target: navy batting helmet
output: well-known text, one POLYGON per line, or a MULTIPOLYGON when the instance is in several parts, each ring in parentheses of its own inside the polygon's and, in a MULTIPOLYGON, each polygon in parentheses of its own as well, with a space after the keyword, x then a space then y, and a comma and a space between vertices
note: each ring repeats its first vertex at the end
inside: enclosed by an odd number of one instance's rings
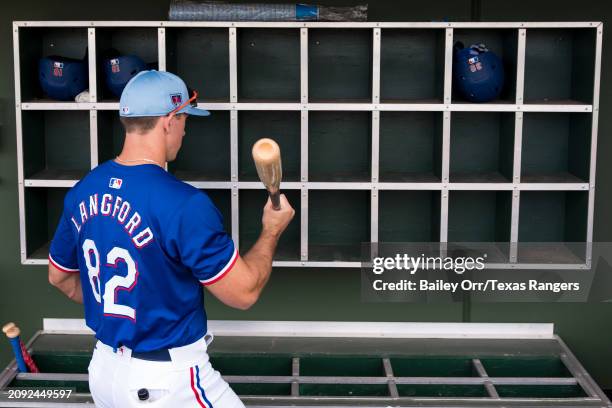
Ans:
POLYGON ((484 44, 473 44, 469 48, 465 48, 461 42, 457 42, 454 47, 453 75, 453 79, 455 87, 466 100, 473 102, 486 102, 498 98, 501 92, 504 84, 504 68, 501 59, 493 52, 487 49, 484 44))
POLYGON ((88 73, 86 61, 56 56, 50 56, 39 59, 39 81, 42 89, 50 98, 64 101, 73 100, 76 96, 87 88, 88 82, 88 73))
POLYGON ((122 92, 129 80, 141 71, 146 70, 147 66, 143 60, 136 56, 132 55, 126 55, 124 56, 112 56, 104 60, 104 69, 106 85, 115 96, 120 97, 122 92))

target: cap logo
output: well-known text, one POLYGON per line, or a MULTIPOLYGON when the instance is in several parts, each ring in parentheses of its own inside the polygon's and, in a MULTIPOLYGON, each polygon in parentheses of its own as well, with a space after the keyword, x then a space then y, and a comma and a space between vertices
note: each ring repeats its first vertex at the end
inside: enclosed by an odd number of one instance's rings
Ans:
POLYGON ((181 94, 172 94, 171 96, 170 94, 171 100, 171 102, 175 107, 181 105, 182 103, 182 98, 181 94))
POLYGON ((119 59, 111 59, 110 61, 112 73, 116 73, 120 72, 120 70, 119 59))
POLYGON ((121 107, 121 112, 124 114, 129 114, 130 110, 128 106, 123 106, 125 107, 121 107))
POLYGON ((63 76, 63 72, 64 64, 63 62, 55 61, 54 60, 53 69, 53 75, 57 77, 61 77, 63 76))

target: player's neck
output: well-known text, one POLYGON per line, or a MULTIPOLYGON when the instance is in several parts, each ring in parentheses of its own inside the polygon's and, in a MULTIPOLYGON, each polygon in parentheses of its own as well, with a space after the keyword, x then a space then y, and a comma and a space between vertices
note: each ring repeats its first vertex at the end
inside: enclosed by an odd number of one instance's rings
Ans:
POLYGON ((166 160, 164 139, 154 131, 146 134, 128 133, 126 135, 122 151, 118 157, 120 163, 126 165, 138 165, 147 163, 152 164, 154 163, 165 169, 166 160))

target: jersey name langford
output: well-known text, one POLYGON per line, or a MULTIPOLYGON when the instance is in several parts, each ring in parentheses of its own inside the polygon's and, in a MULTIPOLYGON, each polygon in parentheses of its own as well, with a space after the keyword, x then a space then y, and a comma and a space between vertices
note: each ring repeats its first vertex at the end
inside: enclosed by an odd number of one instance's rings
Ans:
POLYGON ((100 215, 113 218, 121 225, 129 236, 136 247, 141 248, 147 245, 154 239, 154 235, 149 227, 141 227, 142 219, 141 215, 132 208, 131 204, 120 196, 116 196, 106 193, 99 198, 99 194, 90 195, 88 200, 81 201, 78 205, 78 216, 72 216, 71 220, 78 233, 80 232, 83 225, 91 219, 100 215))

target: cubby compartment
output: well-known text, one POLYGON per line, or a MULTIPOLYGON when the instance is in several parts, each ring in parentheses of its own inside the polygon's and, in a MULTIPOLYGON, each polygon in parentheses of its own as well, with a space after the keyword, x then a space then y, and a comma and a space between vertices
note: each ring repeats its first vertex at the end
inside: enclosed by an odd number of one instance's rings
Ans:
POLYGON ((47 260, 49 251, 49 246, 59 222, 63 209, 65 195, 69 189, 61 188, 26 188, 25 193, 26 237, 26 258, 33 260, 47 260))
POLYGON ((398 384, 397 387, 398 393, 400 397, 426 397, 449 398, 481 398, 488 397, 488 394, 484 386, 480 385, 468 385, 446 384, 420 384, 416 385, 408 384, 398 384))
POLYGON ((269 354, 270 355, 244 354, 212 354, 210 361, 213 366, 217 370, 225 375, 232 376, 292 376, 292 359, 290 356, 269 354))
POLYGON ((382 359, 378 357, 361 357, 354 356, 348 357, 342 357, 313 356, 309 357, 304 357, 300 358, 300 376, 313 376, 322 377, 332 376, 349 377, 384 377, 385 373, 382 359))
POLYGON ((478 377, 478 374, 474 368, 471 358, 450 356, 448 357, 422 357, 409 356, 405 357, 392 357, 390 360, 395 377, 478 377))
POLYGON ((203 191, 210 199, 215 206, 219 211, 223 219, 223 226, 227 234, 231 235, 232 228, 231 205, 231 190, 223 189, 208 189, 203 191))
POLYGON ((22 111, 22 117, 24 178, 29 179, 45 180, 49 179, 64 180, 77 180, 81 178, 91 169, 90 138, 90 113, 86 111, 22 111))
POLYGON ((175 160, 169 164, 169 171, 182 180, 191 181, 230 181, 231 166, 230 157, 230 111, 212 111, 210 116, 205 117, 191 116, 187 119, 185 134, 182 142, 182 146, 175 160))
POLYGON ((238 396, 249 396, 253 395, 260 396, 291 396, 291 383, 230 383, 231 387, 238 396))
MULTIPOLYGON (((460 41, 465 47, 469 47, 474 44, 485 44, 488 50, 495 53, 500 59, 503 65, 504 73, 504 81, 502 89, 498 98, 489 103, 501 103, 514 104, 516 100, 517 57, 518 53, 518 30, 512 29, 482 28, 484 29, 461 28, 463 29, 454 29, 453 38, 453 45, 460 41)), ((453 85, 452 98, 454 103, 465 103, 466 101, 453 85)), ((497 67, 491 67, 491 69, 497 69, 497 67)))
POLYGON ((371 113, 359 111, 311 111, 309 115, 309 149, 308 153, 309 167, 309 181, 344 182, 371 181, 371 113))
MULTIPOLYGON (((261 220, 264 206, 268 198, 268 193, 263 190, 241 190, 239 193, 239 224, 240 248, 241 252, 245 252, 249 250, 259 237, 261 230, 261 220)), ((279 241, 275 254, 275 260, 288 261, 295 261, 300 259, 300 192, 297 190, 283 190, 282 193, 286 195, 287 199, 295 210, 296 214, 291 222, 283 233, 279 241)))
POLYGON ((381 29, 380 85, 380 102, 385 103, 442 103, 444 94, 445 30, 441 29, 420 30, 412 29, 381 29))
POLYGON ((382 243, 395 242, 399 243, 406 242, 438 242, 440 238, 440 208, 441 196, 440 191, 409 191, 381 190, 379 194, 379 205, 378 224, 379 228, 378 241, 382 243))
POLYGON ((571 385, 496 385, 495 387, 498 393, 501 398, 546 398, 550 399, 567 398, 584 398, 588 396, 578 384, 573 384, 571 385))
POLYGON ((56 102, 43 93, 39 80, 39 62, 40 58, 51 56, 58 56, 75 59, 82 60, 88 65, 87 55, 88 37, 88 28, 49 27, 31 28, 20 27, 19 32, 19 42, 20 82, 21 98, 22 102, 56 102))
POLYGON ((363 384, 299 384, 299 392, 301 396, 320 397, 389 397, 389 389, 387 384, 369 384, 365 383, 363 384))
POLYGON ((450 182, 472 183, 481 182, 509 183, 512 179, 513 173, 515 113, 485 112, 453 112, 451 118, 450 161, 450 182))
POLYGON ((578 191, 522 191, 520 197, 519 241, 524 242, 582 242, 586 240, 587 215, 588 207, 588 192, 578 191))
POLYGON ((120 121, 120 117, 118 111, 114 110, 99 110, 97 113, 98 139, 98 161, 100 164, 106 161, 111 160, 118 156, 122 150, 125 138, 125 131, 120 121))
POLYGON ((526 103, 581 104, 592 104, 594 88, 594 74, 596 54, 596 28, 531 28, 527 30, 525 65, 525 83, 524 98, 526 103))
POLYGON ((438 112, 380 112, 379 139, 379 181, 384 182, 440 182, 442 167, 442 113, 438 112))
POLYGON ((309 190, 309 224, 308 228, 309 240, 309 261, 361 261, 361 243, 370 242, 370 221, 371 195, 370 191, 346 190, 309 190))
POLYGON ((225 28, 216 28, 168 27, 166 31, 166 57, 167 71, 174 73, 181 77, 189 87, 198 91, 198 102, 229 102, 230 98, 229 71, 229 30, 225 28))
POLYGON ((341 29, 316 28, 309 29, 308 68, 309 102, 357 102, 372 103, 372 29, 341 29))
POLYGON ((526 357, 512 356, 512 358, 502 357, 488 357, 480 359, 487 373, 491 377, 544 377, 548 378, 567 377, 572 377, 570 372, 560 358, 556 356, 544 356, 526 357))
POLYGON ((485 262, 492 263, 507 262, 509 256, 506 243, 510 241, 512 205, 512 191, 450 191, 449 196, 448 231, 448 242, 457 243, 480 243, 474 247, 467 246, 463 248, 459 245, 453 247, 452 255, 458 257, 460 252, 473 257, 486 257, 485 262))
POLYGON ((265 137, 275 140, 281 149, 282 161, 282 181, 296 181, 300 180, 301 144, 301 119, 299 111, 242 111, 238 113, 239 163, 239 173, 238 177, 240 181, 259 181, 252 155, 252 147, 260 138, 265 137))
POLYGON ((591 154, 591 137, 592 115, 587 113, 525 113, 523 119, 522 155, 521 160, 521 182, 572 183, 584 183, 589 181, 591 154))
POLYGON ((237 32, 238 80, 238 102, 260 101, 265 100, 276 102, 299 102, 301 86, 300 81, 300 29, 272 28, 239 28, 237 32))
MULTIPOLYGON (((97 78, 97 101, 118 101, 119 97, 112 93, 106 84, 106 76, 104 66, 106 58, 117 56, 135 56, 141 59, 148 66, 144 69, 158 69, 158 61, 159 57, 158 48, 158 30, 154 27, 141 27, 137 28, 125 27, 96 28, 97 78)), ((122 69, 120 64, 118 69, 122 69)))

